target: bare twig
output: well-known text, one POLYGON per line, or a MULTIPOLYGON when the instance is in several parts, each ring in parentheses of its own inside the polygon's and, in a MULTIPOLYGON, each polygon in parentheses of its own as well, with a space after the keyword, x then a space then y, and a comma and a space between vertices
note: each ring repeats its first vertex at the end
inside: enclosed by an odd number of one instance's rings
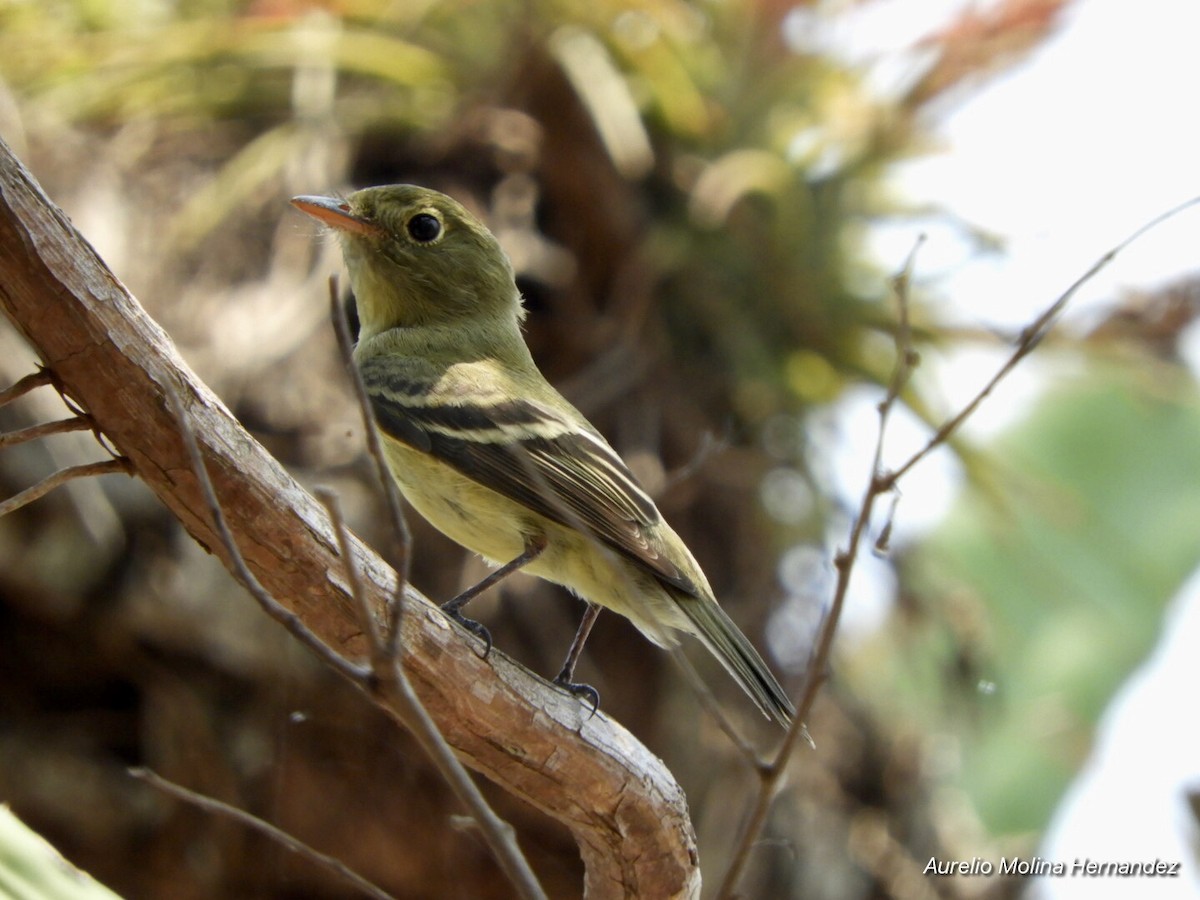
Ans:
MULTIPOLYGON (((891 472, 882 471, 883 446, 890 414, 920 360, 913 347, 909 316, 908 293, 915 256, 925 236, 921 236, 892 285, 898 314, 895 338, 897 358, 883 399, 878 406, 879 423, 870 476, 859 509, 852 523, 847 546, 834 559, 837 578, 831 605, 822 625, 806 674, 795 721, 773 763, 761 771, 763 782, 748 823, 717 895, 722 898, 730 897, 742 875, 752 849, 762 829, 796 739, 824 681, 830 653, 861 541, 868 527, 878 498, 896 490, 898 480, 951 436, 966 421, 1019 362, 1032 352, 1052 327, 1074 294, 1133 242, 1163 222, 1200 203, 1198 195, 1151 219, 1107 252, 1050 304, 1022 333, 1012 354, 980 391, 958 413, 946 421, 920 450, 891 472)), ((890 538, 890 524, 896 508, 894 502, 876 547, 885 552, 890 538)))
POLYGON ((0 406, 6 405, 10 402, 39 387, 55 383, 50 370, 42 369, 24 377, 0 393, 0 406))
POLYGON ((882 558, 887 556, 891 550, 891 537, 893 532, 896 514, 902 494, 893 480, 891 491, 891 500, 881 528, 872 547, 872 552, 877 556, 882 558))
POLYGON ((722 899, 732 896, 757 841, 797 740, 806 735, 805 724, 819 691, 825 680, 828 662, 861 539, 869 524, 876 499, 882 494, 879 478, 887 422, 891 411, 918 360, 912 349, 908 315, 908 288, 914 263, 922 238, 912 250, 901 272, 894 278, 892 287, 898 308, 898 325, 896 333, 897 358, 884 398, 878 406, 879 424, 870 477, 860 508, 852 524, 847 547, 834 558, 837 577, 832 603, 821 625, 816 644, 808 665, 794 721, 772 763, 760 770, 762 783, 749 819, 718 893, 722 899))
POLYGON ((366 597, 365 591, 358 568, 354 561, 347 528, 335 492, 328 487, 318 486, 312 492, 327 510, 337 538, 339 552, 345 562, 345 572, 361 629, 367 638, 372 657, 372 668, 375 668, 376 649, 383 644, 384 639, 380 632, 378 623, 375 613, 366 597))
POLYGON ((130 775, 175 799, 193 806, 206 812, 228 818, 265 836, 270 840, 341 879, 365 895, 380 900, 396 900, 393 896, 351 869, 339 860, 316 850, 274 825, 250 813, 222 801, 193 791, 163 777, 149 769, 141 767, 132 767, 127 770, 130 775))
POLYGON ((367 687, 372 694, 383 696, 401 710, 402 717, 462 801, 475 816, 500 865, 525 898, 546 897, 516 844, 513 828, 494 814, 451 750, 399 669, 397 658, 388 651, 390 641, 381 638, 362 584, 346 529, 332 492, 322 490, 321 497, 329 509, 362 626, 371 643, 371 670, 367 670, 348 661, 322 641, 296 615, 277 602, 249 570, 227 524, 206 469, 195 435, 177 392, 168 387, 168 398, 179 422, 180 432, 214 524, 228 554, 236 576, 268 615, 283 625, 322 661, 360 687, 367 687))
POLYGON ((522 897, 532 900, 545 900, 546 895, 518 845, 514 829, 494 812, 452 750, 413 690, 399 663, 391 637, 381 635, 351 552, 348 532, 335 495, 328 488, 318 491, 319 498, 329 511, 346 567, 348 579, 362 626, 369 639, 373 677, 371 687, 373 693, 389 702, 390 707, 398 710, 405 723, 458 798, 471 813, 498 864, 522 897))
POLYGON ((676 645, 670 649, 671 656, 684 675, 692 691, 704 709, 713 719, 732 744, 748 766, 755 771, 762 769, 765 764, 755 747, 748 742, 729 719, 709 687, 703 680, 680 646, 676 645))
POLYGON ((96 462, 71 466, 60 470, 10 498, 0 503, 0 518, 44 496, 56 488, 74 479, 79 478, 114 473, 133 474, 128 460, 124 456, 96 462))
POLYGON ((234 575, 267 614, 282 625, 320 659, 349 680, 362 686, 369 673, 343 657, 311 631, 297 615, 278 602, 261 584, 248 567, 234 539, 214 489, 197 442, 194 430, 178 392, 171 385, 165 385, 164 389, 177 421, 180 435, 212 520, 213 527, 227 552, 234 575))
POLYGON ((684 464, 666 474, 660 493, 665 492, 671 488, 692 478, 706 466, 711 459, 729 448, 731 442, 728 433, 722 434, 719 438, 708 431, 704 431, 700 443, 691 456, 684 464))
POLYGON ((31 426, 12 432, 0 434, 0 449, 35 440, 54 434, 91 430, 96 427, 88 416, 73 416, 72 417, 47 423, 43 423, 31 426))
POLYGON ((1112 262, 1116 256, 1152 229, 1200 203, 1200 196, 1196 196, 1158 215, 1142 225, 1105 253, 1050 304, 1033 322, 1022 331, 1012 354, 981 390, 956 414, 943 423, 922 448, 888 474, 881 476, 883 489, 888 490, 905 474, 934 450, 946 442, 990 395, 999 383, 1037 346, 1052 327, 1068 303, 1078 290, 1112 262))
POLYGON ((396 542, 398 579, 387 623, 387 654, 397 658, 402 650, 400 639, 406 587, 409 579, 411 544, 411 534, 403 509, 398 489, 387 465, 369 397, 353 357, 353 344, 345 312, 338 295, 338 281, 335 275, 330 277, 329 286, 331 313, 340 354, 354 390, 364 422, 368 451, 376 467, 378 478, 383 488, 396 542))

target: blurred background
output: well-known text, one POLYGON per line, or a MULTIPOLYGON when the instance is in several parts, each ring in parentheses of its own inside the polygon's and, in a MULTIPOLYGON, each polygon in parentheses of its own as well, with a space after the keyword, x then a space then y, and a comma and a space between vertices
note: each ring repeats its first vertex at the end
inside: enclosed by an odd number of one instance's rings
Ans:
MULTIPOLYGON (((1188 2, 1096 0, 598 1, 0 0, 0 133, 235 414, 304 484, 334 486, 356 531, 385 554, 393 546, 327 318, 326 279, 342 266, 335 243, 287 205, 288 197, 408 180, 450 192, 486 219, 512 257, 530 314, 526 336, 543 370, 608 435, 701 561, 725 607, 795 690, 832 592, 834 556, 869 477, 878 402, 895 357, 890 280, 923 233, 910 309, 922 362, 887 439, 886 462, 899 465, 999 367, 1023 326, 1110 248, 1150 217, 1196 193, 1197 140, 1181 99, 1200 73, 1186 42, 1200 24, 1188 2)), ((1122 881, 924 877, 929 858, 1167 859, 1185 864, 1181 879, 1137 883, 1142 896, 1194 895, 1200 740, 1186 692, 1196 684, 1200 510, 1196 215, 1157 229, 1084 290, 1062 324, 954 440, 903 479, 888 552, 859 560, 829 679, 809 723, 817 750, 801 749, 742 886, 748 898, 1097 896, 1122 881)), ((169 801, 125 774, 134 764, 256 813, 405 898, 507 898, 512 892, 415 746, 290 642, 137 482, 80 482, 0 521, 0 799, 78 865, 127 898, 341 898, 352 892, 245 829, 169 801)), ((688 794, 708 890, 716 886, 758 784, 666 657, 615 616, 601 616, 579 671, 612 714, 667 763, 688 794)), ((556 673, 583 608, 556 589, 519 575, 472 606, 502 649, 546 677, 556 673)), ((486 785, 554 898, 580 895, 578 850, 555 824, 486 785)), ((415 519, 414 585, 440 601, 481 577, 484 567, 415 519)), ((89 438, 67 434, 0 454, 5 497, 60 467, 101 455, 89 438)), ((764 750, 778 737, 720 671, 693 655, 728 715, 764 750)), ((7 326, 0 334, 0 382, 16 382, 36 361, 7 326)), ((41 392, 2 411, 5 431, 62 414, 41 392)))

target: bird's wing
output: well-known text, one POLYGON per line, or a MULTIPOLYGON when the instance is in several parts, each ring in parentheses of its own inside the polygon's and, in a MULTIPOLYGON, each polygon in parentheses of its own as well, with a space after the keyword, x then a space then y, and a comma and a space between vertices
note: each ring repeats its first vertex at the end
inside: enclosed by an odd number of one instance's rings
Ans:
POLYGON ((686 594, 699 595, 697 585, 670 559, 662 554, 652 537, 652 529, 662 521, 658 509, 617 454, 595 430, 567 418, 546 405, 530 399, 501 399, 486 405, 452 400, 432 403, 425 385, 398 382, 394 370, 385 381, 368 366, 363 366, 363 375, 380 430, 394 439, 441 460, 469 478, 551 520, 594 536, 686 594))

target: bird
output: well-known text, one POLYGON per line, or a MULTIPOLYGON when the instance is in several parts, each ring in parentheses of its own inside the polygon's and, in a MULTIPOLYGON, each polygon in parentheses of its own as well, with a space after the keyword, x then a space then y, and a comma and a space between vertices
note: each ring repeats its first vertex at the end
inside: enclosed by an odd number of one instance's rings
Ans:
POLYGON ((790 699, 763 659, 719 604, 699 564, 609 442, 540 372, 521 333, 525 310, 510 261, 489 229, 455 199, 424 186, 397 184, 362 189, 343 197, 304 195, 292 198, 293 206, 327 226, 339 238, 361 326, 352 358, 369 398, 390 473, 411 507, 449 538, 500 568, 441 608, 492 646, 487 629, 462 614, 462 607, 484 587, 518 569, 564 587, 587 603, 584 618, 555 684, 591 700, 593 715, 600 699, 593 688, 572 682, 576 661, 600 607, 624 616, 653 644, 673 649, 680 633, 693 635, 725 668, 765 715, 786 728, 796 713, 790 699))

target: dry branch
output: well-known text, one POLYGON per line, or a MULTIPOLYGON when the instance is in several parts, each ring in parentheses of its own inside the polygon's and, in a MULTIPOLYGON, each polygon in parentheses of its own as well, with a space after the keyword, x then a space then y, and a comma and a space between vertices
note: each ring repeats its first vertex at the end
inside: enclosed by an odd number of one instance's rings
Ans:
MULTIPOLYGON (((220 501, 247 563, 259 581, 327 644, 356 659, 366 653, 328 515, 239 424, 215 395, 183 364, 172 343, 41 190, 6 145, 0 142, 0 305, 74 400, 195 539, 229 563, 204 503, 167 397, 166 385, 173 387, 192 421, 220 501)), ((694 836, 681 790, 664 766, 620 726, 546 684, 498 652, 481 661, 472 642, 427 601, 410 591, 409 613, 403 619, 404 667, 419 697, 462 761, 567 826, 580 846, 589 897, 698 896, 699 880, 694 836)), ((356 538, 351 545, 373 608, 384 611, 396 575, 356 538)))

